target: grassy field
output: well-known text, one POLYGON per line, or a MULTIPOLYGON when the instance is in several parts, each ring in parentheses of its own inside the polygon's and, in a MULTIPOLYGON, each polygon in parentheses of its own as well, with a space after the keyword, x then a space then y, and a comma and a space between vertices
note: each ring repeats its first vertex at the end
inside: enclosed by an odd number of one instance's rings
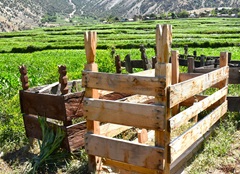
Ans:
MULTIPOLYGON (((99 71, 104 72, 115 72, 114 63, 112 59, 111 52, 113 46, 116 50, 116 54, 119 54, 122 60, 129 53, 133 59, 140 59, 139 45, 146 45, 146 53, 149 58, 154 56, 155 36, 155 28, 156 24, 171 24, 173 27, 173 41, 172 50, 179 50, 182 54, 184 45, 189 45, 189 54, 196 50, 198 54, 217 56, 223 51, 227 51, 232 53, 232 59, 240 60, 240 18, 201 18, 199 19, 185 19, 169 20, 149 21, 129 22, 109 24, 97 24, 93 26, 80 24, 73 26, 50 28, 41 28, 32 30, 8 33, 0 33, 0 101, 0 152, 6 154, 23 147, 27 144, 24 129, 23 122, 20 111, 18 92, 21 88, 19 77, 18 66, 23 64, 27 65, 30 85, 32 87, 40 85, 52 83, 58 81, 57 65, 63 64, 67 66, 68 76, 70 80, 81 78, 81 72, 86 61, 84 47, 84 41, 83 32, 93 30, 97 31, 98 36, 97 62, 99 65, 99 71)), ((239 87, 233 86, 232 93, 238 94, 239 87)))

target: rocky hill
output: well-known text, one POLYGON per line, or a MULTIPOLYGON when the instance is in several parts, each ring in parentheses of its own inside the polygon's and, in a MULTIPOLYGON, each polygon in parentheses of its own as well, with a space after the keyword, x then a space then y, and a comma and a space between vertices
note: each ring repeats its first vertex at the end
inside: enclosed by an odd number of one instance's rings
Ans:
POLYGON ((55 14, 63 16, 67 18, 74 16, 78 16, 82 15, 86 16, 90 16, 98 18, 109 16, 111 15, 126 18, 131 18, 135 15, 157 14, 165 12, 177 12, 183 10, 192 10, 201 8, 214 7, 234 7, 240 8, 240 0, 166 0, 99 0, 2 0, 0 3, 0 31, 11 31, 15 30, 28 29, 40 25, 42 17, 46 14, 55 14))

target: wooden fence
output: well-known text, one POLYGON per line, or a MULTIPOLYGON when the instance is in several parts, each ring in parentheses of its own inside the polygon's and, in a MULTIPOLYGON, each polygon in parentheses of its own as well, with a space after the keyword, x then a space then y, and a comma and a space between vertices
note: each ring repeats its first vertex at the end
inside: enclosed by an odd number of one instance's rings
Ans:
POLYGON ((84 114, 87 120, 87 133, 85 136, 85 145, 86 151, 89 155, 89 172, 93 172, 101 170, 103 165, 107 165, 122 171, 129 171, 139 173, 162 173, 167 174, 176 172, 183 163, 199 143, 203 141, 203 138, 212 127, 227 111, 227 102, 226 98, 228 89, 228 83, 229 67, 227 66, 228 58, 228 53, 221 53, 220 60, 220 68, 211 72, 204 74, 187 74, 183 74, 179 73, 178 51, 171 51, 171 57, 172 63, 169 63, 170 51, 170 47, 172 40, 172 29, 170 25, 156 26, 156 42, 157 62, 155 65, 155 70, 149 70, 134 74, 111 74, 98 72, 97 64, 95 62, 97 36, 96 32, 89 32, 85 33, 85 47, 87 59, 87 63, 82 74, 82 84, 85 89, 85 97, 83 106, 84 114), (113 123, 119 125, 131 126, 155 131, 154 145, 150 145, 112 138, 102 135, 100 128, 100 123, 113 123), (148 104, 142 104, 134 102, 128 103, 120 101, 113 101, 98 99, 98 90, 114 91, 131 95, 138 94, 142 95, 153 96, 153 99, 143 102, 148 104), (183 133, 175 138, 172 137, 174 131, 191 120, 192 118, 196 123, 183 133), (193 100, 197 95, 211 87, 218 88, 216 92, 200 101, 193 100), (196 116, 207 108, 211 110, 201 120, 196 116), (188 108, 179 113, 179 107, 184 104, 188 104, 188 108))
MULTIPOLYGON (((198 76, 198 74, 207 73, 211 72, 220 67, 218 66, 211 65, 207 66, 199 67, 195 67, 193 62, 193 58, 188 58, 188 73, 192 75, 193 76, 198 76)), ((240 84, 240 67, 238 66, 239 62, 238 64, 239 61, 231 61, 231 63, 229 65, 229 77, 228 84, 240 84), (236 66, 233 66, 233 64, 235 65, 236 63, 236 66)), ((239 112, 240 110, 240 97, 238 96, 229 96, 227 97, 228 103, 228 111, 235 112, 239 112)), ((202 99, 207 96, 197 96, 198 100, 202 100, 202 99)))

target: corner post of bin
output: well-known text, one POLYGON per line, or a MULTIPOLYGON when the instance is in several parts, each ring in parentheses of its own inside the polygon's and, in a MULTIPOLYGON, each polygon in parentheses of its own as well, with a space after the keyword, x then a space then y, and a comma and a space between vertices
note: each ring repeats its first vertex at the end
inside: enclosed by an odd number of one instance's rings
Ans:
MULTIPOLYGON (((176 84, 179 83, 179 73, 180 75, 179 68, 179 51, 171 51, 171 55, 172 71, 172 84, 176 84)), ((175 114, 179 113, 179 105, 177 105, 173 107, 172 110, 172 116, 177 115, 175 114)))
POLYGON ((155 103, 163 105, 165 107, 164 122, 164 130, 155 130, 155 145, 164 148, 163 163, 163 173, 165 174, 169 174, 170 172, 170 165, 171 161, 170 152, 170 145, 169 147, 170 139, 170 128, 169 119, 171 116, 171 111, 169 107, 168 106, 168 95, 169 95, 167 91, 169 85, 170 87, 172 79, 172 66, 170 62, 169 64, 171 46, 172 40, 172 25, 168 25, 164 24, 166 25, 157 25, 156 28, 156 45, 157 57, 156 55, 157 62, 155 66, 155 77, 160 77, 164 76, 166 80, 165 83, 165 88, 158 90, 163 92, 160 93, 156 93, 155 98, 155 103))
MULTIPOLYGON (((84 71, 87 71, 98 72, 98 67, 96 63, 95 62, 96 55, 97 39, 97 33, 94 31, 87 31, 89 32, 85 32, 84 36, 85 50, 86 54, 87 64, 85 64, 84 71)), ((88 168, 89 172, 96 172, 98 169, 99 171, 100 161, 101 161, 99 157, 92 155, 88 155, 88 168)), ((90 133, 96 134, 100 134, 100 125, 99 121, 95 121, 89 120, 87 118, 87 132, 90 133)), ((97 89, 89 88, 86 84, 85 91, 85 97, 90 98, 99 98, 98 90, 97 89)))
POLYGON ((63 96, 64 95, 68 93, 68 80, 67 73, 67 69, 65 65, 60 65, 58 66, 59 78, 59 83, 61 87, 60 90, 63 96))
POLYGON ((21 65, 20 67, 19 65, 20 79, 22 87, 22 90, 19 91, 20 101, 21 108, 21 112, 24 113, 24 110, 22 106, 23 95, 24 91, 29 89, 29 83, 28 78, 27 69, 25 65, 21 65))

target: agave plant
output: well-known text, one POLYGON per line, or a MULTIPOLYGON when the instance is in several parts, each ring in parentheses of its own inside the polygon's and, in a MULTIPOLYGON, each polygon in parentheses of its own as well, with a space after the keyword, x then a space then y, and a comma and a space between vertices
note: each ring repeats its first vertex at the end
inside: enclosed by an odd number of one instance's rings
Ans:
POLYGON ((55 131, 49 127, 47 123, 46 118, 42 117, 38 117, 39 122, 42 130, 42 141, 38 141, 40 151, 39 155, 34 157, 32 160, 31 165, 31 169, 28 173, 38 173, 40 169, 46 169, 47 166, 51 164, 55 164, 56 165, 60 160, 62 161, 69 157, 69 153, 60 149, 60 146, 65 136, 65 132, 60 128, 58 126, 55 131))

